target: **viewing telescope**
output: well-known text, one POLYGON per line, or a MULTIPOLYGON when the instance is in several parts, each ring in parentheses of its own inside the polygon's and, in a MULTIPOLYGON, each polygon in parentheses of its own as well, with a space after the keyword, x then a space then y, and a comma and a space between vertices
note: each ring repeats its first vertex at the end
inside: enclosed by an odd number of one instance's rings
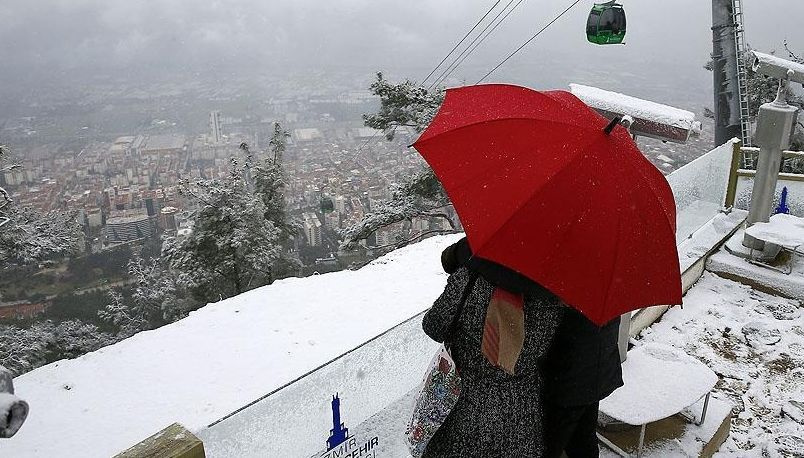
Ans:
POLYGON ((778 79, 792 81, 804 85, 804 64, 781 58, 768 54, 755 51, 751 51, 753 58, 752 69, 757 72, 766 76, 773 77, 778 79))
MULTIPOLYGON (((776 189, 783 151, 789 147, 794 127, 797 123, 798 108, 787 104, 787 86, 791 81, 804 85, 804 65, 768 54, 752 51, 753 58, 752 69, 760 74, 779 79, 779 87, 776 99, 772 102, 761 105, 759 109, 754 137, 754 142, 760 146, 759 158, 751 196, 751 202, 746 223, 749 227, 758 222, 768 222, 776 189)), ((755 250, 763 250, 767 259, 775 258, 779 250, 778 246, 768 246, 763 242, 745 233, 742 246, 755 250)))

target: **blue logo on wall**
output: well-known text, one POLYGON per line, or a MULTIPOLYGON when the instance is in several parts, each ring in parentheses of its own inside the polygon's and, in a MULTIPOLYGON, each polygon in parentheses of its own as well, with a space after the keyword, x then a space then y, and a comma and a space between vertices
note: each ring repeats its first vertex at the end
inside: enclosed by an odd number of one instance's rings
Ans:
POLYGON ((343 443, 350 437, 348 430, 340 420, 340 400, 337 393, 332 399, 331 403, 332 409, 332 415, 333 427, 330 431, 330 435, 327 441, 327 451, 329 451, 343 443))
POLYGON ((358 440, 354 435, 350 435, 349 430, 341 420, 341 402, 338 393, 332 397, 331 403, 332 413, 332 427, 327 443, 327 450, 321 454, 319 458, 376 458, 376 453, 379 442, 379 436, 374 436, 366 440, 358 442, 358 440))

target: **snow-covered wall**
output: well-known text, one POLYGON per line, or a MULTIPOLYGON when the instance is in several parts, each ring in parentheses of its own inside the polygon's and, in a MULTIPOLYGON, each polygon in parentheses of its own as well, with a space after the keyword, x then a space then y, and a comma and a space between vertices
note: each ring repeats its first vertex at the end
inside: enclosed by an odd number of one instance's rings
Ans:
POLYGON ((676 201, 677 215, 677 228, 676 241, 680 243, 717 214, 724 206, 734 142, 729 141, 678 169, 666 177, 671 187, 676 201))
POLYGON ((439 261, 441 250, 460 237, 455 235, 432 238, 393 252, 358 271, 345 271, 300 279, 287 279, 202 308, 187 318, 153 331, 143 332, 121 342, 73 360, 62 360, 15 378, 16 391, 31 404, 31 413, 26 423, 13 439, 0 441, 0 457, 108 457, 121 451, 177 421, 194 432, 301 376, 428 308, 447 282, 439 261))

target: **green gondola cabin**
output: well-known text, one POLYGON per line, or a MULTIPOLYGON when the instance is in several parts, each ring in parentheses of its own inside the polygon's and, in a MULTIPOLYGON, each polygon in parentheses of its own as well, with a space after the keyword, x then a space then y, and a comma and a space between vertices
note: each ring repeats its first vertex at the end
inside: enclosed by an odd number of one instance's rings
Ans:
POLYGON ((599 45, 620 44, 623 42, 626 32, 626 15, 623 6, 612 1, 606 3, 594 5, 588 17, 586 32, 588 41, 599 45))

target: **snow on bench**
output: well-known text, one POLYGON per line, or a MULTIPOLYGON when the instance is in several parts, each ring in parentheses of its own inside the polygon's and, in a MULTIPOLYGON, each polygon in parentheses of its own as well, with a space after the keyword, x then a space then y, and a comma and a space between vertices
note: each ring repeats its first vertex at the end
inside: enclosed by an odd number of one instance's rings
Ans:
POLYGON ((691 406, 709 393, 718 381, 717 375, 703 363, 681 351, 669 346, 654 344, 648 344, 629 350, 627 359, 623 364, 623 375, 624 385, 600 402, 599 410, 610 417, 630 425, 645 425, 672 416, 691 406))
POLYGON ((745 233, 754 238, 765 242, 777 245, 792 251, 796 251, 800 245, 804 245, 804 218, 794 216, 786 214, 776 214, 770 217, 769 222, 762 222, 756 223, 746 229, 745 233))

